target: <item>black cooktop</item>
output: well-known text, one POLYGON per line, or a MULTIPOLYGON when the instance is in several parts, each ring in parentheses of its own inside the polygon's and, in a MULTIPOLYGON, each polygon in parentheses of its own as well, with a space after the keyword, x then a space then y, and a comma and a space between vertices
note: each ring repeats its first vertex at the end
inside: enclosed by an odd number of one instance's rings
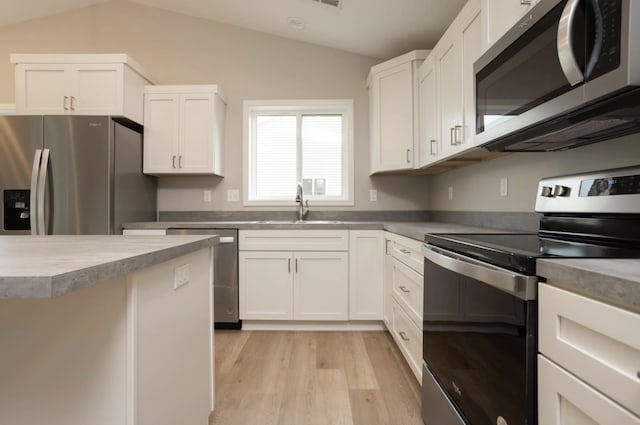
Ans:
POLYGON ((537 258, 543 257, 584 258, 640 258, 640 247, 636 244, 613 243, 609 244, 597 243, 586 240, 568 240, 541 236, 537 233, 511 233, 507 234, 429 234, 425 236, 425 241, 434 246, 446 249, 501 267, 527 274, 536 275, 535 263, 537 258))

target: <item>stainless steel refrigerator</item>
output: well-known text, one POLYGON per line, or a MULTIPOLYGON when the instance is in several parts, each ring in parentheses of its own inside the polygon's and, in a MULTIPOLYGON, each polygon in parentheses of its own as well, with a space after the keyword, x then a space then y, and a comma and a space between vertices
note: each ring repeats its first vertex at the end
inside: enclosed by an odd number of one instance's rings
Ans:
POLYGON ((120 234, 123 222, 156 220, 156 178, 142 174, 142 126, 108 116, 0 116, 0 194, 2 201, 0 212, 0 234, 120 234))

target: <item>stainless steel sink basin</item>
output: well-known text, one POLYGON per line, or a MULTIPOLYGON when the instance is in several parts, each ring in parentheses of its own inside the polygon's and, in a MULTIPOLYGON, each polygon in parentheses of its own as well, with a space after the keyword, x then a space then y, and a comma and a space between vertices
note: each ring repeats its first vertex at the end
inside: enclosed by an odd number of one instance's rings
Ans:
POLYGON ((309 224, 307 225, 322 224, 343 224, 345 221, 325 220, 260 220, 258 221, 250 221, 247 223, 254 224, 270 224, 279 225, 277 224, 284 225, 302 225, 309 224))

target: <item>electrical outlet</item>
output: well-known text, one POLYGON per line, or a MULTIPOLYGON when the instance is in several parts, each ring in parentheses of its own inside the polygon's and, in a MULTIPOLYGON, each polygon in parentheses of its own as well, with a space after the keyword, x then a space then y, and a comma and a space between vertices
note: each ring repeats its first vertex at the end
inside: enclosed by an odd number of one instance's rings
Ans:
POLYGON ((239 190, 237 189, 230 189, 228 190, 227 191, 227 201, 230 202, 239 202, 239 190))
POLYGON ((204 190, 203 193, 203 198, 204 202, 211 202, 211 190, 204 190))
POLYGON ((453 188, 454 187, 450 186, 448 188, 448 200, 451 201, 453 200, 453 188))
POLYGON ((502 177, 504 178, 500 178, 500 196, 502 197, 506 197, 508 194, 508 181, 507 177, 502 177))
POLYGON ((174 271, 174 290, 189 283, 190 277, 190 264, 186 264, 176 268, 174 271))
POLYGON ((370 197, 369 201, 370 200, 371 202, 375 202, 378 200, 378 196, 377 191, 378 190, 372 189, 369 191, 370 197))

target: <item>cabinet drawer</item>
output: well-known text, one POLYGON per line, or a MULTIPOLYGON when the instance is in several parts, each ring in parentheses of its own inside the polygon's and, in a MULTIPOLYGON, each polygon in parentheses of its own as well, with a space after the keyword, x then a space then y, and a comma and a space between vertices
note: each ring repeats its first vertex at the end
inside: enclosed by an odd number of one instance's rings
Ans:
POLYGON ((421 381, 422 366, 422 332, 412 321, 407 315, 398 303, 394 300, 392 305, 393 313, 393 335, 399 347, 419 381, 421 381))
POLYGON ((422 275, 423 273, 424 258, 421 251, 422 242, 418 241, 402 236, 393 233, 392 238, 392 253, 393 257, 404 263, 422 275))
POLYGON ((640 425, 640 418, 635 416, 594 389, 542 356, 538 356, 538 399, 539 425, 572 425, 576 424, 595 425, 640 425))
POLYGON ((239 250, 244 251, 348 251, 348 230, 239 230, 239 250))
POLYGON ((539 284, 539 350, 543 354, 634 413, 640 416, 640 331, 640 315, 576 294, 544 284, 539 284))
POLYGON ((407 266, 394 258, 392 261, 393 272, 393 296, 396 300, 403 308, 416 326, 421 327, 422 323, 423 307, 423 277, 407 266))

